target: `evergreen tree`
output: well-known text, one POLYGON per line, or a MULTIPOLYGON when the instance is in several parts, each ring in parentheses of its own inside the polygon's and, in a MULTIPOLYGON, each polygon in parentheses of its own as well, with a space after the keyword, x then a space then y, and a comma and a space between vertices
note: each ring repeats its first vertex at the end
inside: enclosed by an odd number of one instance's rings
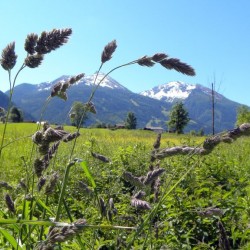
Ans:
POLYGON ((236 125, 238 126, 244 123, 249 123, 250 121, 250 108, 245 105, 243 105, 239 107, 237 111, 237 118, 236 125))
POLYGON ((137 120, 134 113, 133 112, 129 112, 127 115, 126 121, 125 125, 127 129, 136 129, 137 124, 137 120))
POLYGON ((184 104, 181 102, 177 102, 172 108, 170 112, 169 120, 167 123, 169 130, 172 130, 179 134, 182 133, 185 127, 188 123, 190 119, 189 118, 188 111, 184 108, 184 104))
POLYGON ((76 128, 82 127, 82 126, 86 120, 87 119, 87 115, 86 108, 84 104, 80 102, 74 102, 72 107, 71 110, 70 117, 71 123, 72 125, 78 127, 76 128))
POLYGON ((23 116, 21 111, 16 107, 12 107, 10 110, 10 115, 9 120, 12 122, 22 122, 23 120, 23 116))

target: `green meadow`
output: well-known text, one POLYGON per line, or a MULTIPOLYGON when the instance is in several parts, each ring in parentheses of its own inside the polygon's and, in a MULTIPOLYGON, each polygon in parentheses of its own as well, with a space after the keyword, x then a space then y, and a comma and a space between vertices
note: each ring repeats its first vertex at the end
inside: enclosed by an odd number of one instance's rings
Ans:
MULTIPOLYGON (((155 132, 139 130, 80 129, 80 135, 76 141, 61 142, 56 153, 51 156, 50 163, 42 175, 46 180, 46 184, 38 191, 37 186, 41 178, 34 175, 34 160, 40 157, 37 147, 32 141, 32 135, 39 130, 36 124, 22 123, 18 124, 8 124, 1 159, 1 191, 0 211, 1 215, 0 242, 0 249, 48 249, 52 245, 57 249, 250 249, 250 186, 249 182, 250 170, 250 139, 242 136, 230 144, 221 143, 208 155, 178 154, 155 161, 151 160, 152 150, 157 136, 155 132), (74 162, 69 170, 60 216, 60 222, 70 223, 84 218, 84 229, 72 235, 62 235, 68 239, 48 242, 49 226, 57 215, 60 192, 69 160, 74 162), (157 180, 157 193, 152 184, 140 187, 135 183, 149 175, 152 166, 163 169, 157 180), (58 175, 58 183, 51 192, 45 192, 54 172, 58 175), (14 202, 15 210, 11 212, 4 198, 8 193, 14 202), (104 156, 110 161, 106 162, 97 157, 93 157, 93 153, 104 156), (130 173, 131 182, 124 173, 130 173), (16 221, 21 216, 23 223, 16 221), (26 198, 32 194, 33 199, 26 198)), ((201 137, 163 133, 160 143, 160 149, 182 146, 201 147, 206 137, 201 137)), ((64 130, 72 133, 76 131, 75 127, 65 126, 64 130)), ((4 126, 0 125, 0 135, 4 126)), ((58 228, 57 234, 63 234, 58 228)))

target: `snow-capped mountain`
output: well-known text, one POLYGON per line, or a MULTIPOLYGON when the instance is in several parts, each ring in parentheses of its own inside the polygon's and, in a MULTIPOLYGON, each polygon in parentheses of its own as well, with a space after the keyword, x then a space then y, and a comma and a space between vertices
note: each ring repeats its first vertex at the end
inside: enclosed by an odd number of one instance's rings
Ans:
MULTIPOLYGON (((120 89, 127 90, 125 87, 120 84, 115 80, 109 76, 106 76, 106 78, 104 73, 100 73, 97 75, 96 73, 91 75, 85 76, 80 80, 72 85, 72 87, 75 86, 84 84, 85 85, 90 86, 96 85, 100 83, 100 87, 104 87, 112 89, 120 89)), ((53 81, 49 81, 41 83, 37 85, 37 90, 40 91, 46 91, 51 89, 54 84, 60 81, 61 82, 65 82, 71 78, 73 76, 66 75, 64 75, 60 77, 53 81)))
MULTIPOLYGON (((74 101, 87 102, 89 97, 92 93, 94 84, 101 83, 92 100, 97 110, 97 114, 91 114, 88 119, 86 125, 98 123, 105 123, 109 124, 122 123, 126 117, 127 113, 131 112, 135 113, 139 129, 145 126, 160 126, 166 128, 166 124, 171 108, 175 101, 182 100, 188 112, 191 120, 187 127, 187 131, 192 130, 198 130, 202 129, 207 133, 211 132, 212 117, 211 114, 211 89, 202 86, 198 84, 188 84, 181 82, 172 82, 155 87, 151 90, 145 91, 140 94, 136 94, 124 87, 115 80, 109 76, 102 81, 104 73, 97 75, 86 76, 70 87, 67 91, 68 100, 66 101, 56 97, 52 98, 44 116, 44 119, 52 123, 70 123, 67 115, 74 101)), ((42 105, 47 98, 53 85, 61 81, 66 81, 72 76, 62 76, 53 81, 41 83, 37 85, 26 83, 21 84, 15 87, 13 98, 13 102, 24 111, 24 114, 30 114, 35 120, 39 119, 42 105)), ((215 104, 215 127, 217 132, 233 128, 236 120, 236 112, 240 104, 229 100, 223 96, 215 92, 216 103, 215 104)), ((27 115, 24 119, 30 119, 27 115)))
MULTIPOLYGON (((150 97, 155 99, 164 101, 168 102, 172 102, 178 100, 184 101, 186 99, 195 91, 199 91, 207 95, 211 96, 211 89, 205 87, 199 84, 189 84, 182 82, 178 81, 175 81, 157 86, 149 90, 144 91, 140 93, 141 95, 150 97)), ((216 99, 220 99, 222 96, 219 94, 215 92, 215 95, 216 99)))

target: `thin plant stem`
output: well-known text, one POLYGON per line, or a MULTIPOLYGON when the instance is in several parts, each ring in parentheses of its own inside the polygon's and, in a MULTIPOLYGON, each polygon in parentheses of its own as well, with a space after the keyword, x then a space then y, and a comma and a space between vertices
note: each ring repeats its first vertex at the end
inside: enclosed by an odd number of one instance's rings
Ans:
POLYGON ((62 185, 60 194, 59 199, 58 205, 57 207, 57 211, 55 219, 56 221, 60 221, 59 220, 61 214, 61 210, 63 202, 64 197, 67 184, 67 182, 71 166, 72 166, 76 163, 74 162, 70 162, 66 167, 64 175, 64 177, 62 185))
POLYGON ((9 89, 10 93, 8 104, 8 107, 6 116, 4 126, 2 137, 0 148, 0 156, 1 158, 3 146, 6 133, 7 125, 10 113, 10 111, 12 99, 13 94, 16 81, 17 77, 21 71, 25 68, 25 67, 24 63, 18 71, 14 79, 13 83, 12 85, 11 78, 11 72, 9 69, 8 72, 9 77, 10 91, 9 89))

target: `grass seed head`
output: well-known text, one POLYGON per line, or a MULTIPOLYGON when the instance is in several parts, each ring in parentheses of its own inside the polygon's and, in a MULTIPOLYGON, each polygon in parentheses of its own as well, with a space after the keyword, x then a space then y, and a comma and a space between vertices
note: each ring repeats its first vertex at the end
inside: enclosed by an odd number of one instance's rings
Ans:
POLYGON ((102 63, 104 63, 112 58, 112 54, 113 54, 117 47, 116 40, 114 40, 112 41, 106 45, 102 53, 101 60, 102 63))
POLYGON ((9 194, 6 194, 5 197, 5 201, 9 211, 13 213, 15 213, 15 210, 14 203, 11 198, 9 194))
POLYGON ((36 52, 40 54, 45 54, 49 53, 53 50, 55 50, 60 47, 64 44, 68 42, 69 37, 72 33, 72 29, 67 29, 69 28, 65 29, 53 29, 53 30, 48 32, 44 31, 43 31, 39 37, 38 36, 37 43, 35 49, 36 52))
POLYGON ((37 42, 38 36, 37 34, 32 33, 28 35, 27 36, 27 37, 25 41, 24 48, 30 55, 33 55, 35 52, 35 47, 37 42))
POLYGON ((140 178, 133 176, 132 173, 126 171, 126 172, 123 173, 123 177, 126 181, 131 182, 129 183, 135 186, 140 188, 144 186, 145 185, 141 182, 140 178))
POLYGON ((162 60, 167 58, 168 56, 166 54, 162 53, 157 53, 152 56, 152 60, 155 62, 159 62, 162 61, 162 60))
POLYGON ((84 77, 84 75, 86 74, 82 73, 81 74, 71 77, 68 81, 70 85, 74 84, 75 83, 84 77))
POLYGON ((59 178, 59 174, 56 172, 52 174, 50 178, 46 187, 45 188, 45 193, 46 195, 50 195, 54 193, 57 182, 59 178))
POLYGON ((166 169, 160 168, 156 169, 152 171, 149 171, 147 174, 146 178, 145 178, 143 183, 146 185, 149 185, 150 184, 160 176, 165 170, 166 169))
POLYGON ((162 66, 170 70, 173 69, 180 73, 185 74, 191 76, 195 76, 195 72, 193 68, 189 65, 180 61, 179 59, 175 58, 171 58, 169 59, 163 59, 163 60, 159 62, 162 66))
POLYGON ((3 68, 4 69, 9 71, 10 70, 14 67, 16 63, 17 55, 15 53, 15 42, 11 42, 13 43, 8 44, 2 52, 2 56, 0 61, 3 68))
POLYGON ((40 177, 38 183, 37 184, 37 188, 39 192, 40 192, 43 187, 45 184, 47 179, 44 177, 40 177))
POLYGON ((36 160, 35 158, 34 165, 34 170, 37 176, 37 177, 41 177, 42 173, 45 168, 44 167, 44 162, 41 160, 37 158, 36 160))
POLYGON ((80 136, 80 133, 78 132, 73 132, 75 133, 70 133, 67 135, 62 139, 64 141, 62 142, 67 142, 71 141, 76 138, 80 136))
POLYGON ((40 54, 36 54, 34 55, 30 55, 26 57, 25 62, 24 62, 27 67, 31 68, 35 68, 39 66, 39 64, 40 66, 44 58, 44 56, 40 54))
POLYGON ((8 190, 10 190, 14 188, 7 183, 8 182, 0 181, 0 188, 4 188, 8 190))
POLYGON ((143 57, 138 60, 137 59, 137 63, 141 66, 145 66, 150 67, 154 66, 155 63, 152 61, 151 57, 145 56, 143 57))
POLYGON ((132 198, 131 203, 131 205, 137 209, 147 210, 151 209, 151 207, 149 203, 145 201, 135 198, 132 198))

